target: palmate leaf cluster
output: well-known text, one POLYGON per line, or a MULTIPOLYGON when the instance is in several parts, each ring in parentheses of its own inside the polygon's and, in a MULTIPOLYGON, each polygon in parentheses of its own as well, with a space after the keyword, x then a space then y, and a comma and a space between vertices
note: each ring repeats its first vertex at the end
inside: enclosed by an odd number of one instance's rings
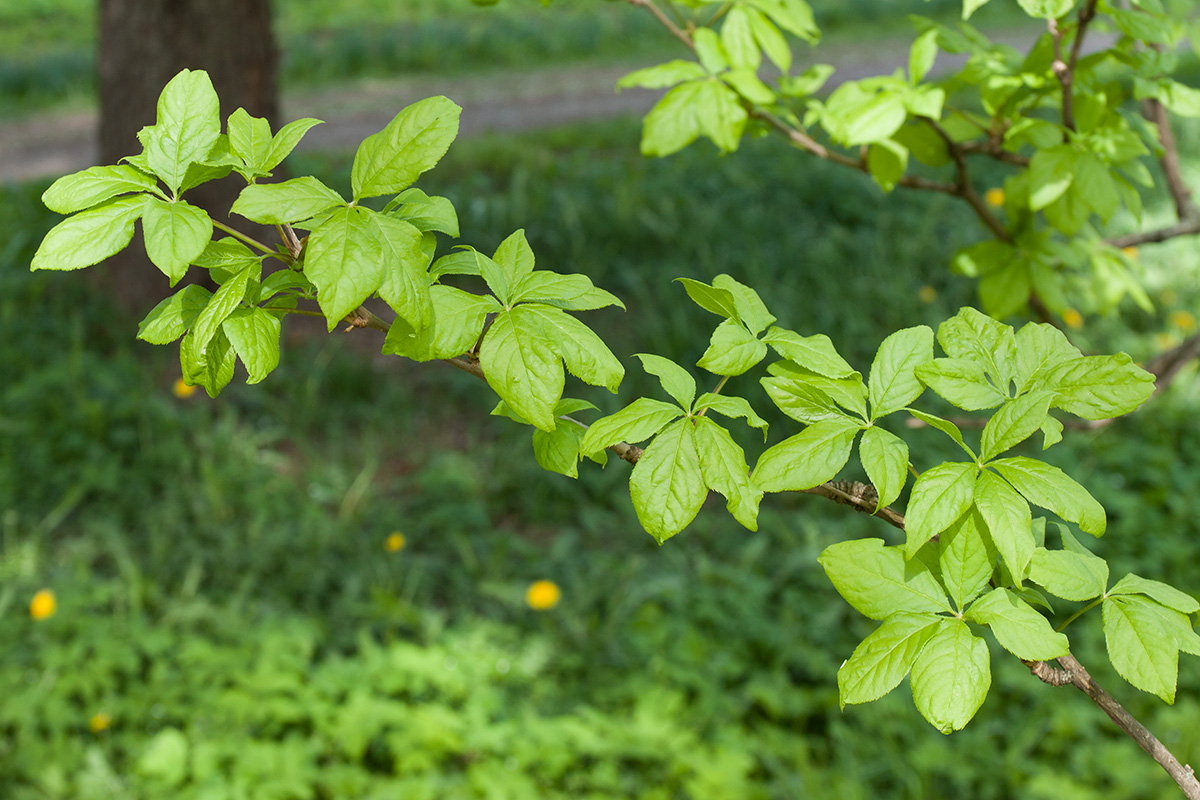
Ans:
MULTIPOLYGON (((192 266, 206 270, 217 290, 190 284, 160 303, 140 324, 139 338, 162 345, 179 340, 182 375, 216 397, 242 361, 250 383, 264 379, 278 364, 282 321, 291 313, 320 314, 331 329, 343 322, 387 330, 382 352, 421 361, 446 359, 482 376, 499 400, 494 412, 532 427, 535 457, 545 469, 576 477, 582 458, 604 463, 610 449, 631 462, 630 496, 642 526, 661 543, 685 529, 715 490, 735 520, 753 531, 764 496, 816 489, 840 474, 855 454, 881 509, 908 493, 904 544, 873 539, 835 543, 820 558, 833 584, 853 607, 881 624, 840 668, 838 679, 843 704, 876 700, 909 676, 917 708, 937 729, 948 732, 968 723, 990 687, 990 651, 977 629, 988 628, 1002 647, 1028 662, 1064 656, 1070 645, 1038 608, 1053 612, 1049 597, 1100 604, 1112 663, 1135 686, 1173 700, 1179 651, 1200 653, 1191 618, 1200 605, 1172 587, 1131 575, 1108 587, 1108 567, 1059 523, 1062 548, 1046 547, 1046 519, 1032 516, 1035 506, 1095 537, 1105 532, 1105 511, 1086 489, 1053 465, 1009 451, 1038 434, 1044 449, 1062 439, 1064 414, 1095 421, 1131 412, 1152 395, 1153 378, 1124 355, 1085 356, 1049 324, 1029 323, 1018 331, 968 307, 933 330, 922 325, 898 331, 883 340, 864 378, 826 336, 782 328, 756 291, 725 274, 708 283, 678 279, 690 300, 720 318, 696 366, 716 377, 714 391, 702 392, 690 370, 654 353, 636 356, 672 401, 643 397, 587 425, 572 416, 596 409, 589 401, 564 396, 567 374, 616 393, 625 366, 574 313, 622 304, 586 277, 537 269, 532 247, 519 229, 488 255, 464 244, 445 250, 437 236, 457 237, 459 222, 450 200, 428 195, 411 184, 443 157, 457 133, 459 106, 440 96, 412 104, 359 147, 353 162, 349 200, 309 175, 278 183, 263 182, 316 120, 300 120, 272 135, 266 122, 235 110, 222 134, 216 96, 205 73, 183 71, 163 89, 157 124, 141 132, 144 153, 60 179, 44 195, 48 206, 70 216, 47 235, 32 264, 34 269, 77 269, 97 263, 128 245, 139 219, 152 262, 176 285, 192 266), (748 400, 726 388, 766 361, 761 387, 782 412, 804 427, 763 450, 752 464, 718 417, 742 421, 768 438, 768 425, 748 400), (181 197, 194 186, 232 171, 248 182, 231 210, 248 220, 278 227, 284 244, 274 250, 217 222, 181 197), (914 418, 953 439, 965 458, 918 469, 905 441, 884 425, 893 414, 914 418), (962 411, 990 413, 975 447, 954 422, 914 407, 927 388, 962 411), (395 319, 381 320, 363 304, 382 302, 395 319), (378 210, 362 202, 388 196, 378 210)), ((741 16, 753 40, 769 51, 775 45, 764 19, 798 33, 774 15, 794 2, 747 3, 741 16)))

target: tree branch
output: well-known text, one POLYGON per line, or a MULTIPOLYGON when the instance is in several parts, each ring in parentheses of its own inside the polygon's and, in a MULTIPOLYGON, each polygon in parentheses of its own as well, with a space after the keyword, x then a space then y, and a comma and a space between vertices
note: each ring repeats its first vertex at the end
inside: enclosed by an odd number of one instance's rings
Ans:
POLYGON ((1175 204, 1177 217, 1180 221, 1194 219, 1200 215, 1192 199, 1191 192, 1183 179, 1177 144, 1167 110, 1159 100, 1150 99, 1143 102, 1143 115, 1157 126, 1163 151, 1160 162, 1169 190, 1175 204))
POLYGON ((682 29, 663 12, 653 0, 627 0, 632 5, 647 8, 659 21, 673 35, 682 42, 690 49, 694 50, 695 46, 689 34, 682 29))
POLYGON ((1073 87, 1075 71, 1087 27, 1095 15, 1097 0, 1089 0, 1078 12, 1078 21, 1070 54, 1068 60, 1064 60, 1062 50, 1062 33, 1058 27, 1057 20, 1052 18, 1048 22, 1048 28, 1053 40, 1054 58, 1052 69, 1062 88, 1062 115, 1063 125, 1071 131, 1075 131, 1075 122, 1073 116, 1073 87))

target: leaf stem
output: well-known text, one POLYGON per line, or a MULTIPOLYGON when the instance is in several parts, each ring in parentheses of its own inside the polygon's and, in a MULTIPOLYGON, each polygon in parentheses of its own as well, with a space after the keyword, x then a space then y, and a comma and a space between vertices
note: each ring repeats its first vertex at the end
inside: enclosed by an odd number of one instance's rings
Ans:
POLYGON ((272 256, 279 255, 276 251, 249 236, 238 231, 216 220, 212 220, 213 226, 231 235, 245 243, 258 249, 264 253, 272 256))
POLYGON ((1085 613, 1103 602, 1105 597, 1101 596, 1082 608, 1078 610, 1062 623, 1054 629, 1055 631, 1060 632, 1085 613))

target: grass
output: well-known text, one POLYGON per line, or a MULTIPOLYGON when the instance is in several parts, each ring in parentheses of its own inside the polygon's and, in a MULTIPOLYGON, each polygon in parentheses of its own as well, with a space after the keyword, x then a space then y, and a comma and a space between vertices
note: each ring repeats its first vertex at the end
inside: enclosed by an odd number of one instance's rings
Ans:
MULTIPOLYGON (((259 387, 232 386, 218 401, 174 398, 175 355, 133 342, 134 321, 120 316, 78 275, 27 273, 28 258, 55 218, 36 203, 43 186, 4 188, 0 203, 12 234, 0 251, 0 337, 0 414, 0 636, 14 644, 0 652, 0 779, 14 798, 220 797, 253 787, 263 797, 423 796, 590 797, 1171 797, 1158 770, 1081 698, 1037 684, 1015 661, 997 652, 993 690, 976 723, 950 739, 932 733, 901 689, 876 705, 837 709, 835 669, 871 627, 836 597, 814 560, 826 545, 849 536, 893 536, 885 525, 811 498, 771 499, 755 535, 738 528, 715 502, 687 532, 660 549, 636 527, 626 494, 624 464, 586 468, 578 483, 537 470, 525 429, 487 414, 492 404, 483 385, 453 370, 369 356, 369 335, 290 338, 281 368, 259 387), (524 588, 543 577, 558 582, 565 598, 554 611, 535 613, 523 604, 524 588), (42 624, 27 618, 29 597, 44 586, 57 591, 60 611, 42 624), (399 554, 382 547, 394 530, 408 539, 399 554), (88 722, 103 712, 112 723, 95 733, 88 722)), ((953 248, 976 237, 971 219, 938 195, 884 195, 869 182, 760 140, 724 159, 704 144, 666 161, 636 156, 636 122, 462 141, 420 185, 457 203, 465 240, 486 250, 523 225, 543 267, 586 273, 629 303, 627 314, 586 314, 622 358, 648 350, 694 364, 715 319, 689 304, 671 278, 728 272, 761 290, 785 325, 830 335, 850 362, 865 369, 878 342, 896 327, 943 319, 972 297, 970 284, 944 271, 953 248), (932 303, 917 300, 922 285, 936 288, 932 303)), ((1093 489, 1112 512, 1109 534, 1095 548, 1123 570, 1195 587, 1197 497, 1195 392, 1186 381, 1144 413, 1098 432, 1075 434, 1048 455, 1093 489)), ((1111 673, 1099 648, 1098 623, 1085 623, 1079 657, 1188 762, 1200 758, 1200 674, 1184 660, 1179 702, 1170 709, 1138 696, 1111 673)), ((336 154, 298 158, 293 171, 343 181, 349 159, 336 154)), ((922 470, 946 453, 927 430, 908 434, 922 470)), ((632 367, 621 400, 658 391, 632 367)), ((1124 337, 1147 348, 1162 319, 1124 337)), ((1187 277, 1159 284, 1187 301, 1187 277)), ((776 417, 772 442, 795 430, 776 417)), ((749 377, 730 385, 754 398, 749 377)), ((1167 270, 1147 248, 1148 270, 1167 270)))

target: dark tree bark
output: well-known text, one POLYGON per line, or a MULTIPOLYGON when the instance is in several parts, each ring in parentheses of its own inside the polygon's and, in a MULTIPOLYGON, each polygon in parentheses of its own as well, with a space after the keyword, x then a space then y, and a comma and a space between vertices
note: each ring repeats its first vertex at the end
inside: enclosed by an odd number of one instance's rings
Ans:
MULTIPOLYGON (((223 118, 240 106, 254 116, 265 117, 277 126, 276 52, 271 29, 270 0, 99 0, 98 82, 100 103, 99 150, 102 164, 111 164, 142 149, 135 135, 144 126, 155 124, 157 98, 163 86, 181 69, 202 69, 208 72, 220 98, 223 118)), ((147 261, 137 235, 134 245, 109 261, 100 273, 120 303, 131 310, 144 312, 169 292, 167 279, 147 261)), ((236 175, 190 190, 187 200, 206 209, 213 218, 229 224, 228 211, 245 181, 236 175)))

